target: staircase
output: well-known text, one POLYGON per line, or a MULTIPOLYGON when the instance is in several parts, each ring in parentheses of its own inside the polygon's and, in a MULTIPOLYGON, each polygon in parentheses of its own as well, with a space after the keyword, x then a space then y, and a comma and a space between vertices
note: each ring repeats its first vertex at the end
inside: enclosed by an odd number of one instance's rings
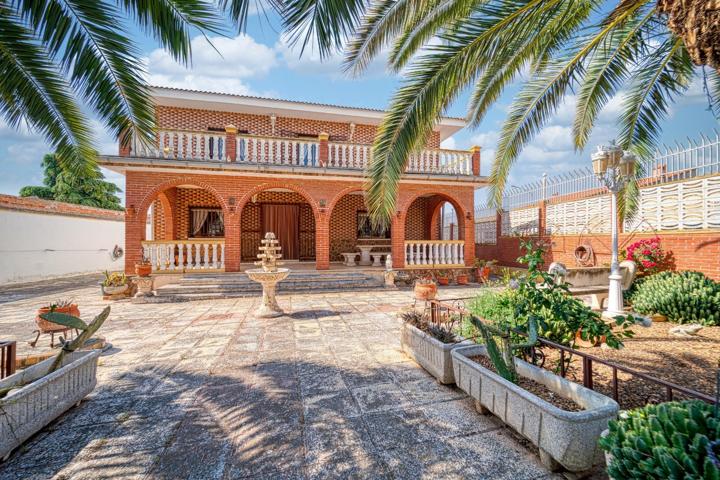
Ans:
MULTIPOLYGON (((165 285, 156 290, 155 301, 162 302, 217 299, 239 297, 259 296, 262 291, 261 284, 252 281, 243 273, 224 273, 220 274, 185 274, 178 283, 165 285)), ((310 272, 291 272, 289 276, 276 287, 279 295, 297 293, 322 292, 331 292, 353 290, 372 290, 384 288, 384 283, 381 277, 358 272, 317 273, 310 272)))

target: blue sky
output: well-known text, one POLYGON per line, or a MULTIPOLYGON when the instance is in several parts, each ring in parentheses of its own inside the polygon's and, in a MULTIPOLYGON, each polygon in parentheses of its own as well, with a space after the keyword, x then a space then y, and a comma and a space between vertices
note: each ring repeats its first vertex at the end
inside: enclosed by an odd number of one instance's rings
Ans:
MULTIPOLYGON (((340 55, 322 63, 314 52, 306 52, 300 59, 298 50, 284 43, 273 26, 255 16, 250 18, 247 34, 229 37, 212 37, 214 48, 198 35, 193 41, 193 67, 188 69, 176 64, 151 41, 146 40, 141 44, 149 80, 152 84, 356 106, 384 108, 400 81, 397 77, 386 74, 381 61, 376 61, 362 77, 351 80, 340 72, 340 55)), ((518 185, 535 180, 545 172, 550 175, 589 165, 590 150, 597 144, 614 139, 621 98, 614 99, 603 112, 585 151, 573 152, 571 137, 573 99, 572 95, 548 124, 525 149, 511 172, 510 185, 518 185)), ((38 135, 25 129, 16 132, 0 120, 0 192, 14 194, 24 185, 42 183, 41 159, 50 149, 38 135)), ((692 84, 690 92, 674 105, 670 116, 664 123, 662 138, 668 144, 699 138, 700 133, 710 135, 718 123, 708 111, 701 83, 692 84)), ((506 92, 477 129, 461 131, 444 145, 449 148, 465 149, 475 144, 482 147, 482 173, 488 173, 501 125, 516 88, 506 92)), ((99 123, 94 122, 98 149, 103 153, 117 152, 116 144, 99 123)), ((452 116, 464 116, 468 95, 464 93, 446 113, 452 116)), ((108 178, 124 187, 122 176, 105 172, 108 178)))

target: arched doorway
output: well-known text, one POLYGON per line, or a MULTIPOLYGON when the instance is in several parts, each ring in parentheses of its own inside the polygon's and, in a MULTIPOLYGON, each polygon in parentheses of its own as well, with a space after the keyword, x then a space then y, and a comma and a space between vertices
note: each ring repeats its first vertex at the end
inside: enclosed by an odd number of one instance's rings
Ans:
POLYGON ((306 262, 312 262, 316 261, 315 240, 315 233, 316 225, 315 210, 304 195, 292 189, 281 187, 272 187, 252 193, 243 206, 240 219, 241 245, 241 261, 245 263, 256 261, 261 240, 267 232, 273 232, 281 243, 283 260, 306 262))
POLYGON ((370 221, 363 191, 360 186, 355 189, 351 189, 338 195, 331 205, 331 210, 329 222, 329 234, 330 262, 339 262, 343 260, 342 253, 356 252, 359 247, 367 247, 374 254, 389 254, 391 249, 391 229, 389 225, 380 227, 373 225, 370 221))

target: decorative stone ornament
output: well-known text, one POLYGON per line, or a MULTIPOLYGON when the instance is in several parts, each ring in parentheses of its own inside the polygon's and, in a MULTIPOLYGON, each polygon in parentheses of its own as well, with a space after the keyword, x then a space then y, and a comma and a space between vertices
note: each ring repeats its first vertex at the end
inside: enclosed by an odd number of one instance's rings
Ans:
POLYGON ((262 268, 246 270, 246 273, 250 279, 261 284, 263 289, 262 298, 262 303, 256 314, 262 318, 270 318, 280 316, 284 314, 276 299, 276 284, 284 279, 289 275, 290 269, 277 267, 283 264, 277 260, 283 256, 279 253, 281 249, 274 233, 267 232, 259 248, 261 252, 257 256, 260 260, 254 263, 262 268))

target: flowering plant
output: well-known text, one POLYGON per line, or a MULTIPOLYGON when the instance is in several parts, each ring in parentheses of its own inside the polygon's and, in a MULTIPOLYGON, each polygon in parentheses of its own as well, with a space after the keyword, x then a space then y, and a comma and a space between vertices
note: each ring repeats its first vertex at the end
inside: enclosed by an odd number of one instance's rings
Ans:
POLYGON ((659 236, 651 239, 646 239, 640 240, 628 246, 626 252, 626 258, 635 261, 640 271, 649 274, 656 273, 664 269, 666 261, 666 254, 661 247, 659 236))

